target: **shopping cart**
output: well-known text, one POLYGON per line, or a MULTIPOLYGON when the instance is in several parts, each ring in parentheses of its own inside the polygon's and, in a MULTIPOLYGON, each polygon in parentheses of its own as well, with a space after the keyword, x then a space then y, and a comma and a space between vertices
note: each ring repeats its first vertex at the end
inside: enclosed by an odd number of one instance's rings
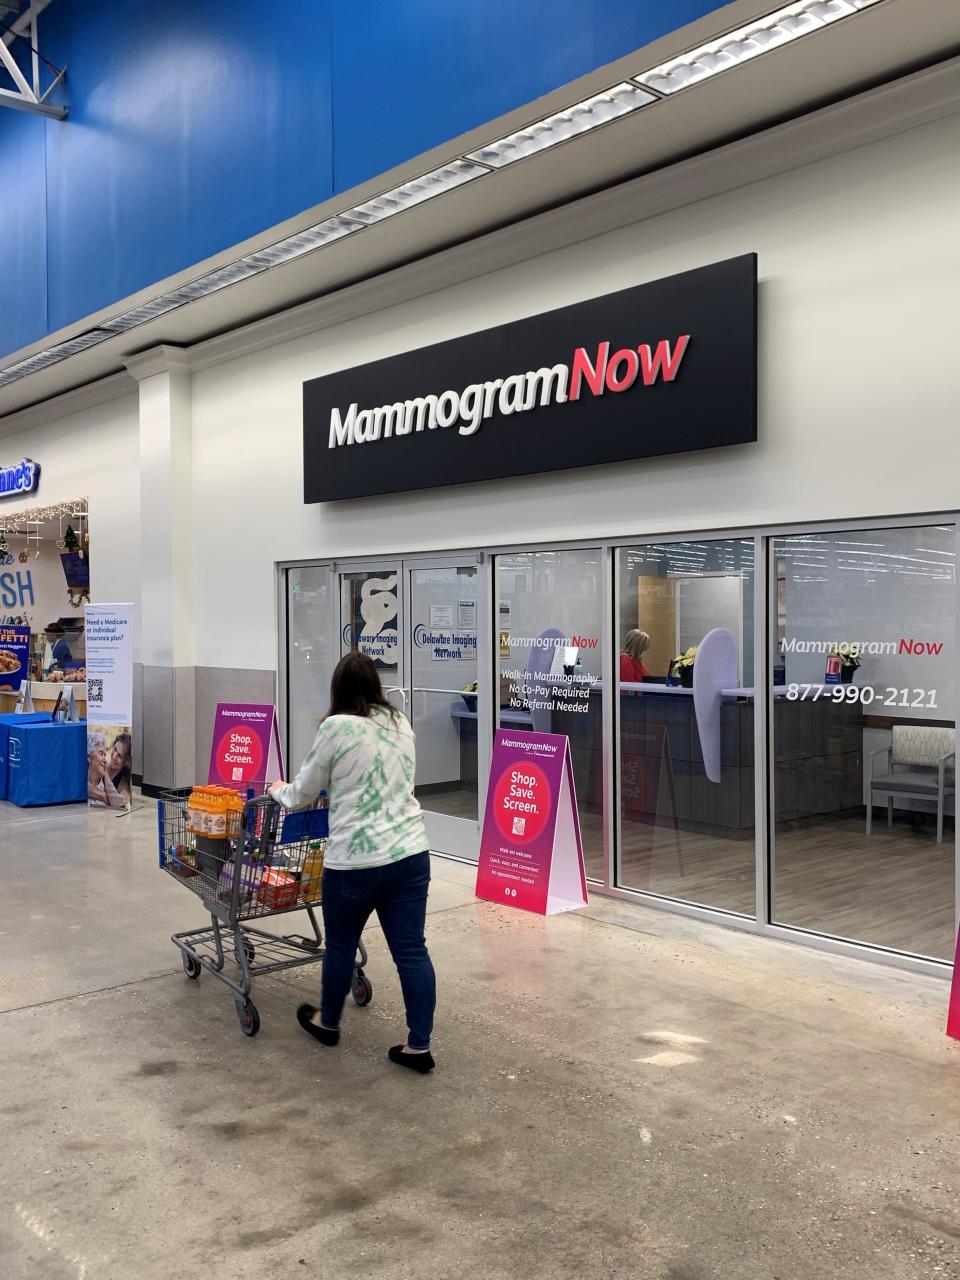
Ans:
MULTIPOLYGON (((249 799, 241 810, 227 811, 219 823, 205 823, 186 793, 168 793, 158 801, 159 866, 201 899, 212 920, 210 926, 173 934, 172 941, 181 951, 184 971, 195 980, 205 968, 233 991, 242 1031, 249 1037, 258 1034, 260 1016, 249 995, 254 977, 317 962, 322 958, 322 934, 314 909, 320 900, 323 855, 329 827, 325 795, 314 810, 287 812, 268 796, 249 799), (252 926, 248 922, 305 909, 314 935, 280 935, 252 926), (233 976, 226 963, 230 940, 239 973, 233 976)), ((372 1000, 373 988, 364 971, 368 956, 361 940, 352 985, 353 1000, 362 1007, 372 1000)))

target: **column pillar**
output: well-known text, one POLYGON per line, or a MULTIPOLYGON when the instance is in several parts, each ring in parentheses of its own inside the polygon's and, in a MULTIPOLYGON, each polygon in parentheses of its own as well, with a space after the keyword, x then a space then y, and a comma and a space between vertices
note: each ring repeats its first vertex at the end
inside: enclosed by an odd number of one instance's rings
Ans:
POLYGON ((139 384, 140 501, 141 515, 139 552, 142 576, 140 702, 137 760, 144 785, 148 790, 187 786, 197 780, 196 741, 196 657, 194 601, 192 389, 188 352, 178 347, 161 346, 128 358, 125 366, 139 384))

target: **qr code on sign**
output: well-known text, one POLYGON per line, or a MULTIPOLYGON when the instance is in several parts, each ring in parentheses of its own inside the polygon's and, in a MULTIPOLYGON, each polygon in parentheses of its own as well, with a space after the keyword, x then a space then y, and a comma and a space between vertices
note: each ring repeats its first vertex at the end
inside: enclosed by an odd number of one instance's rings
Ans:
POLYGON ((518 836, 524 835, 525 831, 525 825, 526 819, 523 817, 513 817, 512 834, 518 836))
POLYGON ((89 679, 87 682, 87 690, 88 702, 95 703, 103 703, 103 679, 89 679))

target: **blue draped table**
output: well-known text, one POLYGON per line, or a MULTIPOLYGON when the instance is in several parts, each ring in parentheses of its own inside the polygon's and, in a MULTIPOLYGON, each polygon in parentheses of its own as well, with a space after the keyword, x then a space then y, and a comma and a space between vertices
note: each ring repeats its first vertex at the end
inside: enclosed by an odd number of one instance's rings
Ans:
POLYGON ((86 722, 67 724, 51 723, 48 716, 43 718, 21 715, 6 718, 6 798, 12 803, 24 807, 83 802, 87 799, 87 767, 86 722))
POLYGON ((9 729, 11 725, 50 722, 50 712, 21 714, 11 713, 0 713, 0 800, 7 799, 8 747, 9 729))

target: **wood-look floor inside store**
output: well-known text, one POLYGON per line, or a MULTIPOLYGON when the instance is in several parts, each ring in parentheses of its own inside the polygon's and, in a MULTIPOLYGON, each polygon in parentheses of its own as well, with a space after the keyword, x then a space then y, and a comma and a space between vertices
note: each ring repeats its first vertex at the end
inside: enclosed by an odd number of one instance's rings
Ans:
MULTIPOLYGON (((902 813, 890 829, 878 809, 871 837, 865 835, 863 818, 826 818, 823 822, 777 833, 775 841, 773 919, 782 924, 938 959, 954 959, 954 831, 949 821, 941 845, 936 844, 934 818, 919 823, 902 813)), ((749 915, 755 910, 754 843, 627 821, 623 822, 620 883, 625 887, 749 915)), ((424 808, 464 818, 476 818, 476 792, 453 791, 423 795, 424 808)), ((599 815, 581 814, 587 875, 598 879, 603 877, 602 826, 599 815)))

